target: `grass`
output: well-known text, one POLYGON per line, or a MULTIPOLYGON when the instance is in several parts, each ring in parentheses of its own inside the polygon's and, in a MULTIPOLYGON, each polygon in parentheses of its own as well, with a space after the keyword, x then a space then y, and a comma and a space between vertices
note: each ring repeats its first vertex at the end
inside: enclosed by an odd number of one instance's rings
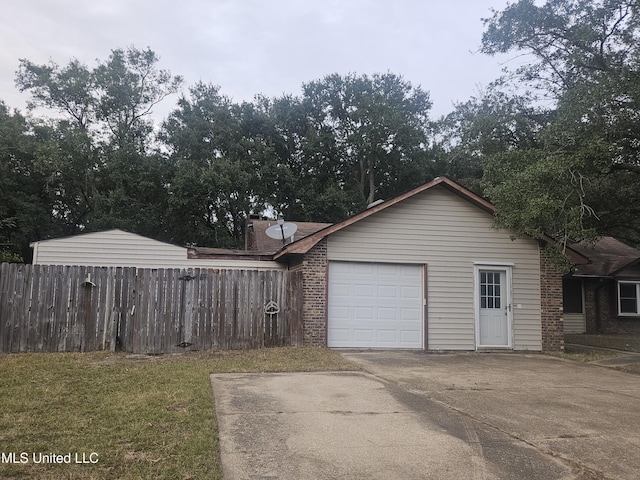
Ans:
POLYGON ((640 335, 623 335, 619 334, 615 335, 602 335, 580 334, 576 334, 574 335, 565 335, 565 343, 570 343, 618 350, 634 352, 640 352, 640 335))
POLYGON ((584 363, 586 363, 609 358, 613 358, 619 356, 618 354, 609 352, 578 352, 567 351, 563 352, 548 352, 548 355, 566 359, 584 363))
POLYGON ((214 406, 209 373, 347 370, 354 370, 355 366, 330 350, 315 348, 276 348, 237 352, 209 352, 164 356, 147 356, 105 353, 30 354, 0 355, 0 452, 5 454, 5 461, 0 464, 0 479, 181 479, 221 479, 221 473, 214 406), (50 464, 32 462, 34 454, 71 454, 71 463, 50 464), (28 464, 6 463, 9 452, 28 455, 28 464), (98 459, 97 463, 75 463, 76 452, 79 460, 98 459))
MULTIPOLYGON (((591 362, 608 358, 620 357, 624 354, 613 351, 601 350, 585 351, 586 349, 580 350, 579 346, 583 346, 630 352, 636 352, 640 353, 640 335, 628 335, 616 334, 604 335, 582 334, 568 334, 564 336, 565 340, 565 344, 571 344, 578 345, 578 348, 573 351, 567 346, 565 352, 559 352, 549 353, 553 356, 581 362, 591 362)), ((630 364, 611 366, 611 368, 631 373, 640 374, 640 363, 632 363, 630 364)))

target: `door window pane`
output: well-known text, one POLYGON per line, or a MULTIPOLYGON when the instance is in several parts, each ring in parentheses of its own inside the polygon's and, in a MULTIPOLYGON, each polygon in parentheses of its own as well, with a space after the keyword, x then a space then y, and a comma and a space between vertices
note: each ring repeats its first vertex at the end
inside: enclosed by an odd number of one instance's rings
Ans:
POLYGON ((501 309, 501 297, 500 272, 480 272, 480 298, 481 308, 496 309, 501 309))

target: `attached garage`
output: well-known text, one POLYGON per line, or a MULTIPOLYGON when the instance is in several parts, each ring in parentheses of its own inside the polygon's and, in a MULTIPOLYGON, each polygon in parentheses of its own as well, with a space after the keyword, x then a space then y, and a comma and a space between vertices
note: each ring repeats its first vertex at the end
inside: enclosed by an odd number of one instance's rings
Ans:
POLYGON ((533 351, 562 349, 561 274, 553 267, 543 247, 549 239, 533 239, 495 228, 494 221, 495 208, 487 201, 448 179, 441 177, 287 245, 274 255, 274 260, 288 263, 289 269, 302 271, 303 293, 302 303, 304 344, 344 348, 400 348, 436 351, 478 351, 490 349, 533 351))
POLYGON ((415 265, 357 262, 330 262, 328 276, 328 346, 336 348, 381 348, 422 349, 424 334, 423 307, 424 298, 423 277, 423 266, 415 265))

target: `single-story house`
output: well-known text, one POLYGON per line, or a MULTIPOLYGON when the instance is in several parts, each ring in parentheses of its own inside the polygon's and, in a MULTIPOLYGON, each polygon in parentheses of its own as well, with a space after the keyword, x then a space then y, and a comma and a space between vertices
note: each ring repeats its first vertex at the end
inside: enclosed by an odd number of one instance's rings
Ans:
MULTIPOLYGON (((285 243, 267 238, 265 231, 274 221, 250 219, 246 250, 240 251, 174 246, 117 230, 34 243, 34 262, 73 265, 127 265, 150 268, 193 267, 286 269, 302 273, 302 324, 304 344, 337 348, 392 348, 438 351, 480 351, 487 350, 542 351, 563 349, 562 276, 548 258, 544 246, 551 240, 519 237, 512 232, 496 229, 494 223, 495 208, 489 202, 447 178, 439 177, 430 182, 367 209, 336 224, 297 223, 299 231, 285 243)), ((570 248, 566 252, 578 264, 586 262, 585 256, 570 248)))
POLYGON ((236 251, 219 249, 217 257, 199 258, 193 254, 192 249, 163 242, 118 229, 109 230, 35 242, 30 245, 33 249, 33 264, 42 265, 54 265, 112 267, 163 268, 207 268, 230 269, 254 269, 265 270, 286 268, 280 263, 273 261, 271 254, 264 255, 259 252, 236 251))
MULTIPOLYGON (((448 351, 516 350, 521 352, 563 349, 562 276, 551 264, 544 249, 547 240, 517 237, 512 232, 497 230, 494 225, 495 208, 487 201, 447 178, 439 177, 430 182, 389 200, 379 203, 356 215, 332 225, 318 225, 277 250, 271 258, 303 274, 303 327, 305 344, 338 348, 391 348, 448 351)), ((253 228, 262 232, 267 226, 255 221, 253 228)), ((578 253, 568 249, 578 262, 584 260, 578 253)), ((203 257, 216 252, 199 251, 203 257)))
POLYGON ((564 333, 640 333, 640 250, 631 247, 612 237, 604 237, 593 243, 573 244, 573 249, 589 259, 587 263, 578 265, 563 279, 564 333))

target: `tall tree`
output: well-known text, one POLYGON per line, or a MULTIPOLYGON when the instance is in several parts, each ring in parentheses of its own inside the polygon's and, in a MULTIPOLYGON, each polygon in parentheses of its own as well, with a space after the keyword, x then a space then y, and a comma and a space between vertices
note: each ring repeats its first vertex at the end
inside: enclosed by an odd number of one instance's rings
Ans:
POLYGON ((540 6, 529 0, 521 0, 486 21, 483 49, 486 53, 515 52, 526 54, 531 61, 515 70, 511 79, 522 82, 538 94, 533 100, 550 99, 554 120, 539 133, 537 146, 497 155, 490 160, 484 177, 487 191, 500 209, 501 223, 524 232, 546 230, 569 242, 600 234, 611 234, 636 244, 640 243, 640 190, 632 187, 640 181, 640 85, 640 19, 637 1, 607 0, 550 0, 540 6), (518 197, 530 199, 527 203, 513 201, 518 197))
POLYGON ((354 75, 342 76, 336 74, 303 85, 303 100, 307 105, 312 127, 317 134, 317 140, 314 146, 317 153, 325 156, 329 165, 339 177, 339 183, 343 190, 357 192, 359 204, 365 205, 380 197, 388 197, 421 182, 428 174, 426 170, 427 163, 426 150, 428 139, 430 101, 428 93, 392 73, 359 76, 354 75))
POLYGON ((332 130, 317 123, 311 114, 309 103, 298 97, 286 96, 272 99, 259 98, 255 106, 265 120, 263 124, 263 140, 269 147, 269 155, 265 155, 260 168, 260 187, 259 194, 275 213, 289 219, 303 221, 336 222, 345 218, 361 208, 362 201, 357 191, 345 181, 341 168, 339 150, 332 130))
POLYGON ((0 102, 0 174, 0 261, 29 261, 31 254, 28 243, 52 234, 61 233, 52 215, 55 199, 46 188, 47 182, 46 176, 38 170, 36 154, 40 144, 42 135, 46 133, 47 128, 34 126, 20 114, 11 111, 4 103, 0 102))
POLYGON ((549 123, 552 113, 541 108, 531 105, 527 98, 507 94, 500 90, 500 82, 496 82, 480 94, 456 105, 454 111, 436 122, 437 138, 433 148, 438 149, 445 160, 440 168, 443 173, 477 192, 482 193, 481 181, 488 159, 501 153, 520 149, 537 148, 539 132, 549 123))
POLYGON ((40 167, 46 171, 50 189, 55 189, 60 206, 53 211, 65 222, 76 230, 93 230, 117 227, 156 237, 162 237, 166 228, 163 221, 167 198, 165 187, 170 170, 155 152, 152 122, 150 116, 154 107, 168 96, 177 92, 183 79, 158 68, 159 57, 150 49, 142 50, 131 48, 113 50, 109 58, 91 69, 74 59, 64 68, 53 62, 43 65, 37 65, 25 59, 21 60, 16 82, 21 91, 28 91, 32 95, 31 106, 45 106, 64 118, 51 119, 54 129, 45 147, 40 150, 40 167))
POLYGON ((178 103, 178 107, 170 116, 164 126, 164 138, 171 151, 171 160, 175 167, 175 175, 171 183, 169 211, 172 221, 172 241, 241 248, 243 244, 245 220, 251 212, 263 210, 256 193, 259 181, 258 165, 264 148, 258 131, 251 130, 257 120, 252 104, 238 105, 219 93, 219 88, 209 84, 199 83, 190 89, 190 96, 181 98, 178 103))

